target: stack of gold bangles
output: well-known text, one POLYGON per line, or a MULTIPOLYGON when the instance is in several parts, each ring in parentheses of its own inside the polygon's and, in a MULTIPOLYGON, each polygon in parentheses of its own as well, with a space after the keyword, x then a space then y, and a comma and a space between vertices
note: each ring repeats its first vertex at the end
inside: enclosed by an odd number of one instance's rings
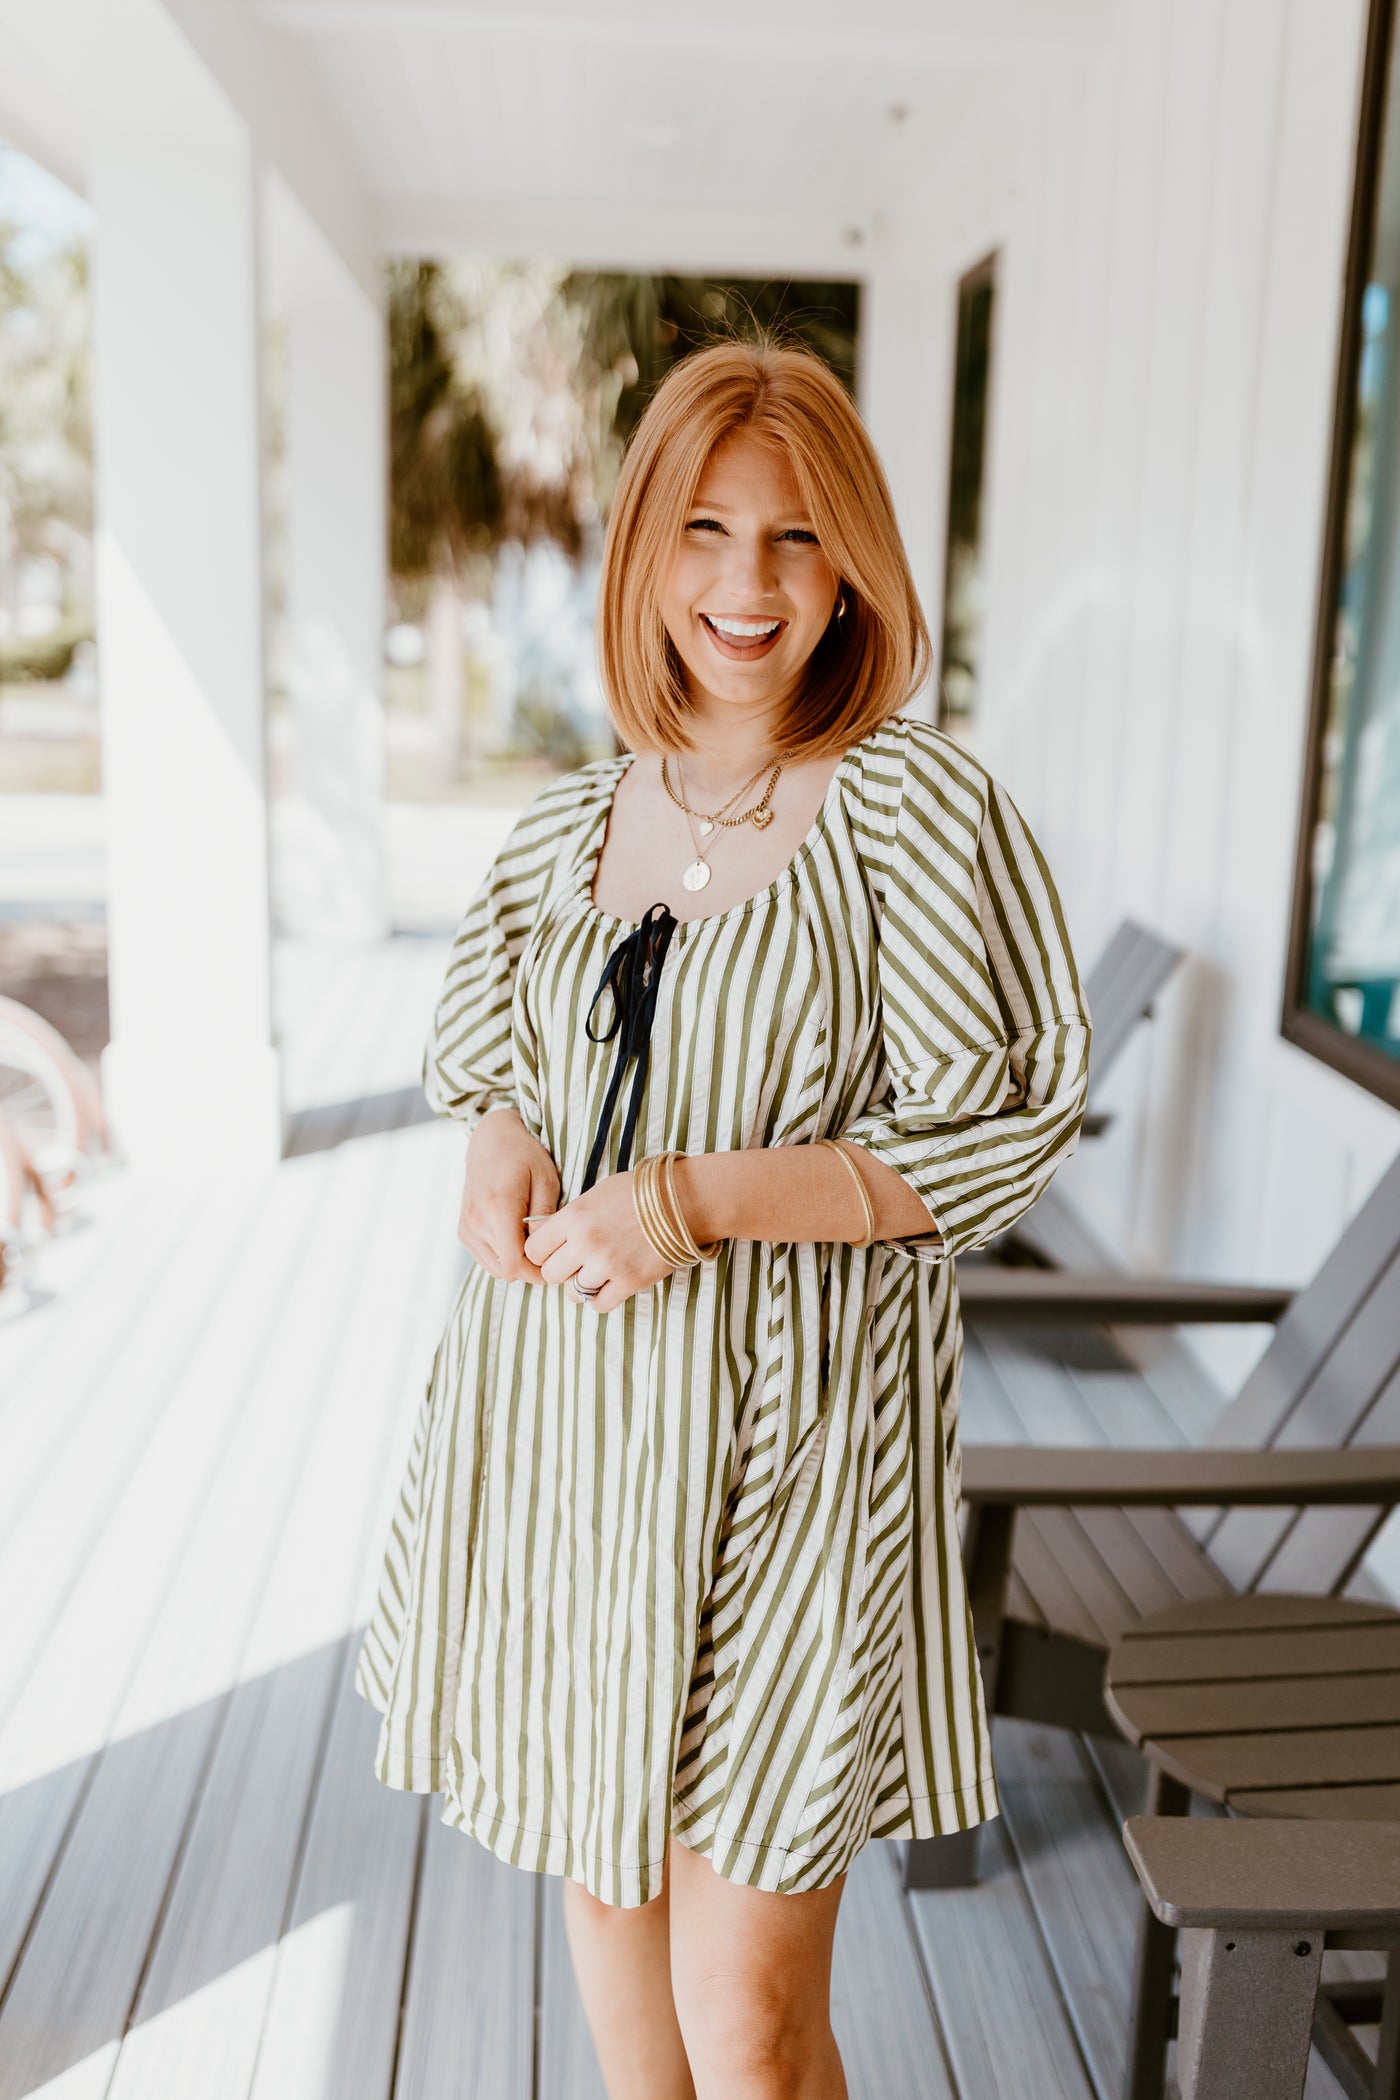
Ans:
POLYGON ((874 1242, 876 1235, 874 1209, 864 1180, 851 1156, 837 1140, 823 1136, 814 1142, 833 1150, 842 1161, 853 1181, 859 1195, 864 1221, 864 1237, 849 1243, 856 1248, 866 1248, 874 1242))
POLYGON ((645 1157, 632 1168, 632 1188, 638 1218, 645 1235, 661 1259, 674 1269, 712 1259, 719 1253, 722 1242, 717 1240, 703 1247, 695 1241, 681 1211, 674 1187, 674 1163, 680 1155, 674 1151, 645 1157))

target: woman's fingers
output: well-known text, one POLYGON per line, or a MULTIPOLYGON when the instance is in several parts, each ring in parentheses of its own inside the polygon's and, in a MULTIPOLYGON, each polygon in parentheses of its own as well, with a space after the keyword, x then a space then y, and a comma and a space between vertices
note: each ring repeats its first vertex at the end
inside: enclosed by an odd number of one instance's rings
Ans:
POLYGON ((523 1251, 526 1259, 542 1270, 546 1260, 565 1244, 567 1237, 566 1229, 560 1221, 563 1213, 558 1213, 524 1229, 523 1251))
POLYGON ((585 1257, 579 1249, 565 1240, 552 1252, 538 1259, 539 1270, 544 1282, 552 1284, 566 1284, 572 1276, 581 1271, 585 1263, 585 1257))
POLYGON ((640 1287, 610 1279, 598 1294, 586 1302, 586 1309, 600 1315, 608 1313, 625 1303, 640 1287))

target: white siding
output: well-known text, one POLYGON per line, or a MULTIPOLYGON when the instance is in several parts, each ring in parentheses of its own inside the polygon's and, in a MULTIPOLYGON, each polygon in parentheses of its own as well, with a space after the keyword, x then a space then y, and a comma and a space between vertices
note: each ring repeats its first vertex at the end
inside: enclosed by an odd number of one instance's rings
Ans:
MULTIPOLYGON (((1008 99, 1008 127, 1022 142, 1017 181, 983 209, 977 160, 941 168, 957 204, 932 220, 929 261, 944 288, 968 258, 954 219, 1002 245, 989 471, 987 689, 972 739, 1016 795, 1051 858, 1086 965, 1128 912, 1176 936, 1191 958, 1113 1078, 1117 1126, 1070 1164, 1064 1183, 1142 1262, 1202 1274, 1303 1280, 1396 1151, 1400 1116, 1283 1041, 1278 1031, 1302 765, 1338 328, 1365 25, 1364 0, 1126 0, 1112 59, 1008 99)), ((1261 1336, 1213 1337, 1203 1343, 1216 1369, 1233 1382, 1261 1336)))

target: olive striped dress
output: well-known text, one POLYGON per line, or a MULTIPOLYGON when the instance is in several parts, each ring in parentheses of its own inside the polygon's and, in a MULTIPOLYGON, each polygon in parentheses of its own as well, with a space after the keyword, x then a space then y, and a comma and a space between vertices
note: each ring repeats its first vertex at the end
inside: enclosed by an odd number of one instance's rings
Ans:
MULTIPOLYGON (((899 1247, 738 1241, 599 1317, 562 1289, 467 1273, 431 1368, 356 1686, 383 1713, 375 1771, 388 1786, 445 1794, 444 1818, 518 1866, 570 1876, 608 1904, 634 1907, 659 1894, 669 1831, 732 1881, 779 1893, 828 1885, 871 1837, 930 1837, 994 1817, 999 1805, 960 1553, 958 1416, 961 1340, 953 1266, 899 1247)), ((1075 1144, 1085 1096, 1089 1026, 1083 990, 1046 865, 1008 796, 963 748, 901 714, 846 751, 796 857, 764 891, 727 911, 679 924, 664 958, 634 1155, 803 1144, 844 1134, 900 1172, 927 1202, 952 1253, 982 1244, 1028 1206, 1075 1144)), ((613 1043, 591 1041, 583 1023, 607 955, 635 927, 592 904, 591 881, 626 755, 589 764, 543 789, 514 829, 459 925, 423 1068, 431 1106, 470 1127, 493 1106, 514 1107, 558 1163, 565 1201, 576 1192, 613 1063, 613 1043)))

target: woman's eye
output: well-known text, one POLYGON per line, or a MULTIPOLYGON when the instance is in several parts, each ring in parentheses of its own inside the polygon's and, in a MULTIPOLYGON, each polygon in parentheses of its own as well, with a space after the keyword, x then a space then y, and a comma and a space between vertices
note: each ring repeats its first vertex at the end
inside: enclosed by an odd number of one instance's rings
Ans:
POLYGON ((814 546, 819 544, 816 534, 804 528, 790 528, 781 535, 782 538, 794 540, 800 543, 814 546))
POLYGON ((712 518, 703 517, 689 521, 685 530, 696 532, 709 532, 718 533, 723 529, 719 522, 712 518))

